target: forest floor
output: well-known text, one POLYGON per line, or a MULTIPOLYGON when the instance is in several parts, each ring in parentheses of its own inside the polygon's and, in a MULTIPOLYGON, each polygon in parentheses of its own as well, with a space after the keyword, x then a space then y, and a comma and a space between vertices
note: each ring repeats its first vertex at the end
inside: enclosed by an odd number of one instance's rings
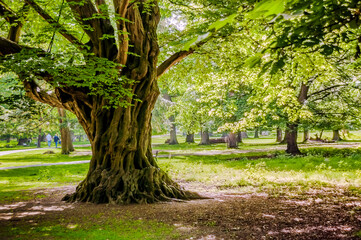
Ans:
MULTIPOLYGON (((48 239, 53 239, 55 230, 51 228, 55 226, 62 226, 66 231, 88 224, 105 228, 109 224, 109 220, 115 222, 126 217, 128 221, 151 221, 160 222, 172 226, 177 234, 144 239, 360 239, 361 221, 361 199, 345 195, 333 189, 329 192, 311 192, 307 195, 288 197, 271 197, 264 193, 240 194, 224 191, 197 183, 179 183, 188 189, 196 191, 209 199, 185 201, 181 202, 170 202, 147 205, 131 205, 119 206, 106 204, 100 205, 85 203, 67 203, 60 201, 62 196, 75 190, 75 186, 68 186, 60 188, 37 190, 37 194, 43 194, 47 196, 41 199, 4 205, 0 206, 0 239, 40 239, 44 237, 48 239), (36 228, 36 232, 30 230, 36 228)), ((108 239, 143 239, 136 237, 114 238, 110 235, 108 239)), ((99 239, 91 236, 82 239, 99 239)))

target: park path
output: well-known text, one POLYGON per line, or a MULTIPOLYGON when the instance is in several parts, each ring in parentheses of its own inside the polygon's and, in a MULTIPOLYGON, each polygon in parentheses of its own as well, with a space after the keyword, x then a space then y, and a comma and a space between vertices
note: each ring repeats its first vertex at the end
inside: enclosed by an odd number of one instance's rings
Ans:
MULTIPOLYGON (((154 157, 162 158, 180 156, 203 156, 222 155, 239 154, 243 153, 260 152, 265 152, 277 150, 285 150, 286 146, 277 146, 270 148, 255 149, 243 150, 238 149, 226 150, 211 150, 195 152, 187 153, 182 153, 181 150, 153 150, 154 157), (169 152, 167 155, 163 154, 158 156, 158 152, 169 152)), ((320 147, 329 147, 342 149, 343 148, 355 148, 360 146, 360 142, 349 142, 351 143, 335 144, 329 144, 331 143, 323 144, 319 143, 315 144, 300 145, 299 148, 320 147)), ((22 168, 37 167, 45 166, 62 165, 80 164, 89 163, 91 160, 85 160, 83 161, 79 161, 63 162, 42 164, 26 165, 21 166, 5 167, 0 168, 0 170, 5 170, 22 168)), ((39 148, 35 149, 30 149, 18 150, 6 151, 0 152, 0 156, 14 153, 30 151, 39 150, 39 148)), ((89 152, 86 154, 91 154, 90 150, 89 152)), ((41 148, 44 149, 50 149, 48 148, 41 148)), ((82 152, 83 155, 86 152, 82 152)))

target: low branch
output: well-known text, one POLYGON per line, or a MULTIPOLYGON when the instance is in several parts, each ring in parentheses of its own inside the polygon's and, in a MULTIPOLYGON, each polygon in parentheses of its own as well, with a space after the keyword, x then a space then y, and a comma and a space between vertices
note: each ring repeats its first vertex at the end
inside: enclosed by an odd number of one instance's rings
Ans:
POLYGON ((24 48, 15 42, 2 37, 0 37, 0 56, 4 56, 12 54, 18 53, 24 48))
POLYGON ((54 19, 43 9, 33 0, 25 0, 25 2, 31 6, 42 18, 50 24, 54 26, 64 38, 66 38, 68 41, 77 46, 78 49, 84 49, 84 47, 82 43, 74 36, 64 28, 64 26, 60 24, 54 19))
POLYGON ((70 109, 64 105, 54 93, 51 93, 46 91, 42 89, 33 81, 29 81, 25 80, 24 82, 23 80, 24 87, 26 91, 27 96, 35 100, 49 105, 55 107, 67 108, 69 111, 70 109))

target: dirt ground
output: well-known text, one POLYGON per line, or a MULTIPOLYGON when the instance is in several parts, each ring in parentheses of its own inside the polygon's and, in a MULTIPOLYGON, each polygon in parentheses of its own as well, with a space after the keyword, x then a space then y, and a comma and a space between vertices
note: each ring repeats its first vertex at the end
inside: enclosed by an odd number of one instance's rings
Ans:
POLYGON ((336 194, 334 190, 332 194, 316 192, 306 195, 291 197, 271 197, 264 193, 240 194, 233 190, 220 190, 210 187, 202 186, 196 183, 180 183, 188 189, 194 190, 208 198, 206 199, 181 202, 171 202, 146 205, 129 205, 125 206, 105 205, 98 205, 86 203, 67 203, 59 201, 65 193, 70 193, 75 190, 74 186, 65 187, 48 190, 39 190, 39 194, 45 193, 48 197, 42 199, 5 205, 0 205, 0 233, 16 226, 52 221, 56 223, 59 219, 72 218, 76 221, 79 217, 90 216, 100 213, 110 217, 130 215, 133 219, 142 219, 159 221, 169 224, 173 224, 181 233, 181 239, 361 239, 354 234, 361 230, 361 198, 346 196, 340 192, 336 194))

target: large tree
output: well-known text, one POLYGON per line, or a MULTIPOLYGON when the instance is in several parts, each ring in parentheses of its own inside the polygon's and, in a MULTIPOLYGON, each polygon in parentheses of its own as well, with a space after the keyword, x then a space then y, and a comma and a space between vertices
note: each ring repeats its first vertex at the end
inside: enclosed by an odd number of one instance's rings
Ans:
MULTIPOLYGON (((151 142, 151 112, 159 94, 157 78, 175 64, 191 53, 206 41, 219 26, 209 29, 209 33, 200 38, 189 43, 186 47, 170 56, 162 63, 158 65, 159 47, 157 37, 157 26, 160 19, 160 11, 156 0, 116 0, 112 1, 100 0, 67 0, 55 8, 51 8, 52 12, 45 11, 45 7, 35 0, 24 0, 24 5, 32 7, 31 16, 41 17, 50 26, 47 33, 55 31, 63 36, 68 42, 62 54, 58 53, 51 54, 43 50, 45 44, 35 44, 36 49, 27 46, 21 40, 20 30, 34 31, 35 25, 22 26, 26 19, 25 7, 21 8, 16 4, 17 12, 0 0, 1 9, 0 13, 10 24, 12 33, 16 29, 17 34, 7 34, 7 38, 0 37, 0 54, 2 58, 2 65, 9 71, 15 72, 24 85, 28 96, 38 101, 73 112, 83 127, 91 143, 93 153, 87 177, 78 185, 75 193, 66 196, 64 200, 100 203, 147 203, 176 198, 186 199, 194 195, 183 190, 160 169, 152 155, 151 142), (61 24, 59 20, 62 12, 66 15, 67 24, 61 24)), ((54 34, 48 50, 54 45, 54 34)), ((25 32, 27 37, 32 36, 29 32, 25 32)))

